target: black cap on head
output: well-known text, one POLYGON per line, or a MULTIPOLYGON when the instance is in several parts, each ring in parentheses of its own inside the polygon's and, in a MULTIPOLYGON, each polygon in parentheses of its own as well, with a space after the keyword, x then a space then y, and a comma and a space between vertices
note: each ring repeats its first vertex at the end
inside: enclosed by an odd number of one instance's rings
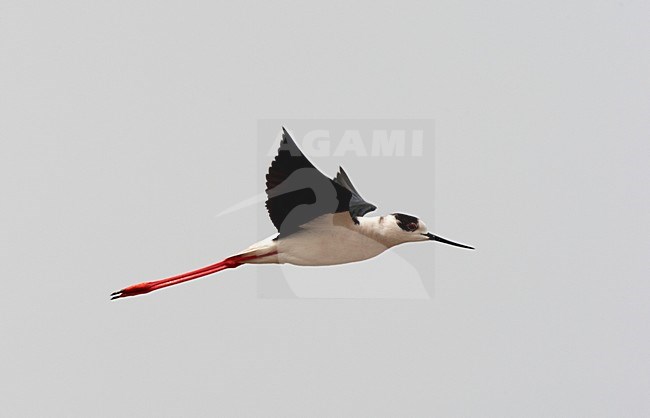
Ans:
POLYGON ((397 219, 397 223, 399 227, 403 230, 408 232, 412 232, 419 228, 419 219, 413 216, 400 213, 393 213, 392 215, 397 219))

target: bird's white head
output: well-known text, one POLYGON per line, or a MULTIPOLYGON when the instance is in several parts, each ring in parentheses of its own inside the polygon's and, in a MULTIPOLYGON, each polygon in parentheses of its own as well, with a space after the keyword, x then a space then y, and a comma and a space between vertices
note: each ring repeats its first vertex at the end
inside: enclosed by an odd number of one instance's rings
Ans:
POLYGON ((428 231, 426 224, 416 217, 400 213, 395 213, 382 217, 381 222, 384 235, 396 244, 411 242, 426 241, 436 241, 451 245, 469 249, 475 249, 472 247, 451 241, 433 234, 428 231))

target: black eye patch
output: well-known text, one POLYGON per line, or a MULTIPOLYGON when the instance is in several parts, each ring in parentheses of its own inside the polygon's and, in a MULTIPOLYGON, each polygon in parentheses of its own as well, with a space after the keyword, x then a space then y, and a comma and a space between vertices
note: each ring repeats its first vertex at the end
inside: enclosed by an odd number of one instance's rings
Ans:
POLYGON ((397 219, 397 223, 399 227, 405 231, 410 232, 417 230, 419 225, 419 221, 416 217, 404 214, 398 213, 391 214, 397 219))

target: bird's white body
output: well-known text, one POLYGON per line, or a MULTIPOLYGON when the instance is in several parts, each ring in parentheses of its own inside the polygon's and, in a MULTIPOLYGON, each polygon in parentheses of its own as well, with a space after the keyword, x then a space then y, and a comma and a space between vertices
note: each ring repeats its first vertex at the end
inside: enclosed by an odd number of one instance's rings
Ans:
POLYGON ((259 257, 246 262, 252 264, 282 264, 286 263, 303 266, 321 266, 342 264, 370 259, 380 254, 391 247, 404 242, 416 240, 420 241, 428 239, 414 234, 406 234, 397 227, 391 216, 371 217, 358 218, 358 224, 355 224, 348 213, 339 213, 332 215, 322 216, 306 224, 299 232, 277 239, 278 234, 274 235, 254 244, 239 254, 244 256, 255 255, 259 257))

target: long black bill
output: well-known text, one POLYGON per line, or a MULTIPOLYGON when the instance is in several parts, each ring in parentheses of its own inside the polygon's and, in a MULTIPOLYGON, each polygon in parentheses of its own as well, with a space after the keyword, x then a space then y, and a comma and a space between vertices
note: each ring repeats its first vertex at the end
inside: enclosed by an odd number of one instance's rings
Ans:
POLYGON ((468 249, 474 249, 474 247, 472 247, 454 242, 438 236, 429 233, 425 234, 422 234, 426 236, 431 240, 436 241, 455 246, 468 249))

